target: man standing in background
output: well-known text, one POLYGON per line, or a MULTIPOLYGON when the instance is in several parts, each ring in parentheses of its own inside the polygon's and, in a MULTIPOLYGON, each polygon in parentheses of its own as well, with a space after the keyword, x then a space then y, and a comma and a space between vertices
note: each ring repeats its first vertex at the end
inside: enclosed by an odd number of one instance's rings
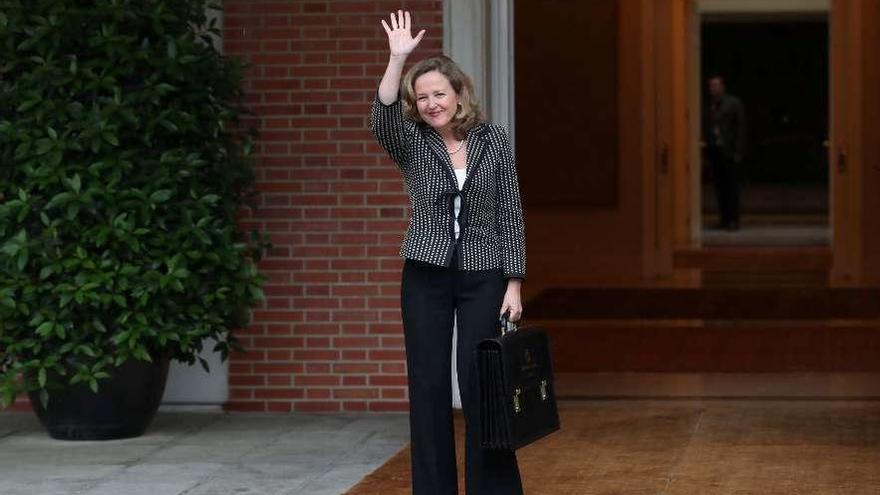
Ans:
POLYGON ((720 217, 719 229, 737 230, 739 226, 740 194, 739 172, 746 150, 746 126, 744 106, 739 98, 726 92, 725 82, 722 76, 716 75, 709 78, 708 85, 710 99, 707 109, 704 128, 704 138, 706 145, 707 157, 710 163, 720 217))

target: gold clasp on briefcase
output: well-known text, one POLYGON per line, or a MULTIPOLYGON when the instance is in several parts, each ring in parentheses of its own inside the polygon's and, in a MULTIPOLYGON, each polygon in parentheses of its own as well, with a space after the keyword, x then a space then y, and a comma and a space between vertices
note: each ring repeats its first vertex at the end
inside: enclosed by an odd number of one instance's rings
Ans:
POLYGON ((520 399, 521 389, 517 388, 515 390, 513 398, 514 408, 515 413, 519 414, 522 410, 520 399))
POLYGON ((542 401, 546 401, 548 399, 549 395, 547 391, 547 384, 548 384, 547 380, 542 380, 540 383, 540 393, 542 401))

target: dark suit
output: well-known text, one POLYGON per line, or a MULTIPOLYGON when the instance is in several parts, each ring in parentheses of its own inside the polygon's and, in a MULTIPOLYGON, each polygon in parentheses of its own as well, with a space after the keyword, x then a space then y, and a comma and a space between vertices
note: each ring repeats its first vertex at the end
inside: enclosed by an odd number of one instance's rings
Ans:
POLYGON ((719 209, 721 225, 728 226, 739 222, 739 208, 741 163, 746 153, 747 140, 746 120, 744 107, 740 99, 732 95, 724 94, 709 101, 704 122, 704 140, 707 146, 706 151, 711 168, 719 209))

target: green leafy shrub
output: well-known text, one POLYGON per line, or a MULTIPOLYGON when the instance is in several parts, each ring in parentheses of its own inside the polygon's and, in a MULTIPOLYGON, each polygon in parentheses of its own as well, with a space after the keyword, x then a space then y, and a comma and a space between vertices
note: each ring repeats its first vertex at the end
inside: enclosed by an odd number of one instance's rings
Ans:
POLYGON ((150 360, 162 355, 193 364, 206 339, 213 339, 224 358, 237 344, 233 331, 248 324, 251 308, 262 296, 256 263, 268 244, 263 234, 240 232, 236 222, 238 212, 252 202, 254 177, 250 153, 251 134, 238 124, 242 111, 241 65, 225 57, 210 43, 219 31, 208 17, 206 0, 0 0, 0 397, 7 406, 23 391, 39 390, 45 403, 52 388, 85 382, 95 390, 114 368, 129 359, 150 360))

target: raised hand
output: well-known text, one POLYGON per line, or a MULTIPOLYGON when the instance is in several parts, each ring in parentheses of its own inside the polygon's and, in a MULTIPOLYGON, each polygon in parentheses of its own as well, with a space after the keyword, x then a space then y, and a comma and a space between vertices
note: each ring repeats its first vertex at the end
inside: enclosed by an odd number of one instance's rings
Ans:
POLYGON ((411 34, 411 20, 409 12, 398 10, 397 14, 391 12, 390 17, 391 26, 389 26, 384 19, 380 22, 388 35, 389 45, 391 56, 404 57, 410 54, 416 47, 423 37, 426 31, 423 28, 414 38, 411 34))

